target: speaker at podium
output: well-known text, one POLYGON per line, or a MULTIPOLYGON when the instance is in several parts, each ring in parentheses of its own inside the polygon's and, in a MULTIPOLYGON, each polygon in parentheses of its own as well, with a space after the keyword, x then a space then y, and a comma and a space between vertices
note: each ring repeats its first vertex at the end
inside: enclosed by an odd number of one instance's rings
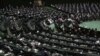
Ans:
POLYGON ((37 6, 42 6, 43 4, 42 5, 42 0, 34 0, 34 4, 37 6))

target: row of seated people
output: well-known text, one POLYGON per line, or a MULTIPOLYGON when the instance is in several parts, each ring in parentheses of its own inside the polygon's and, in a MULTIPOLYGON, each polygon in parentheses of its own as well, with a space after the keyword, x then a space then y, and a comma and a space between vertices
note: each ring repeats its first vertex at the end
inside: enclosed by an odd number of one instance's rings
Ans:
POLYGON ((30 33, 21 32, 18 34, 13 34, 10 32, 8 32, 7 36, 3 37, 0 38, 0 44, 1 42, 0 46, 1 44, 0 48, 1 47, 0 49, 5 51, 1 51, 2 54, 0 55, 5 55, 20 56, 24 56, 22 55, 26 56, 30 55, 31 56, 36 56, 34 55, 41 56, 47 55, 50 56, 70 56, 77 55, 81 56, 81 55, 85 56, 83 55, 88 56, 93 56, 98 55, 100 54, 99 51, 100 47, 98 46, 100 46, 100 42, 97 42, 100 40, 96 39, 88 39, 88 38, 84 36, 80 36, 80 37, 76 35, 70 34, 72 35, 66 34, 62 35, 62 34, 49 33, 45 32, 40 32, 38 31, 33 33, 29 32, 30 33))
MULTIPOLYGON (((80 18, 82 17, 84 20, 86 17, 90 17, 90 19, 94 18, 94 19, 98 17, 99 19, 100 15, 100 4, 98 3, 68 3, 64 4, 55 4, 50 6, 56 8, 59 10, 65 11, 65 12, 69 13, 73 13, 74 15, 75 16, 71 15, 75 18, 81 17, 80 18)), ((81 20, 82 20, 82 19, 81 18, 81 20)))
MULTIPOLYGON (((44 25, 40 22, 46 21, 45 20, 46 17, 51 18, 53 18, 48 21, 52 22, 52 20, 56 20, 54 21, 58 20, 54 18, 60 18, 59 20, 64 17, 64 18, 67 17, 68 13, 67 15, 63 13, 53 9, 46 7, 47 8, 42 7, 38 7, 28 8, 29 7, 23 8, 25 7, 17 8, 18 9, 10 7, 10 9, 7 8, 1 9, 0 14, 1 16, 0 21, 1 19, 0 24, 1 22, 0 29, 2 33, 3 31, 1 38, 1 50, 4 54, 2 55, 8 55, 9 53, 13 55, 11 56, 37 56, 35 55, 39 56, 43 56, 47 55, 52 56, 75 56, 73 55, 79 56, 83 55, 83 56, 85 55, 90 56, 94 56, 99 55, 99 48, 100 50, 99 46, 100 42, 99 38, 94 37, 90 37, 85 34, 83 36, 77 35, 75 35, 71 32, 74 32, 70 29, 72 28, 68 29, 69 31, 67 35, 63 35, 63 33, 60 34, 62 35, 57 34, 58 32, 55 34, 50 31, 48 28, 47 26, 47 28, 48 32, 47 31, 43 33, 42 30, 46 30, 41 28, 43 28, 42 25, 44 25), (58 17, 58 16, 62 16, 63 17, 58 17), (49 30, 50 32, 50 34, 49 32, 48 34, 49 30), (3 51, 4 49, 4 53, 3 51), (37 51, 38 49, 38 53, 37 51), (44 17, 44 20, 43 19, 44 17), (69 33, 70 32, 72 33, 69 33), (27 33, 29 34, 26 34, 27 33), (9 51, 6 51, 7 50, 9 51)), ((57 24, 59 25, 57 26, 61 26, 59 24, 61 23, 60 20, 57 24)), ((79 34, 82 33, 84 32, 80 32, 79 34)), ((72 19, 67 19, 70 20, 72 19)), ((66 23, 67 24, 68 20, 66 23)), ((44 27, 46 28, 45 25, 44 27)), ((76 30, 75 28, 74 30, 76 30)), ((80 29, 79 31, 81 31, 80 29)))
POLYGON ((50 6, 52 6, 65 11, 71 13, 93 13, 91 12, 95 13, 100 12, 99 8, 100 10, 100 4, 98 3, 65 3, 67 4, 63 3, 65 4, 55 4, 50 6))

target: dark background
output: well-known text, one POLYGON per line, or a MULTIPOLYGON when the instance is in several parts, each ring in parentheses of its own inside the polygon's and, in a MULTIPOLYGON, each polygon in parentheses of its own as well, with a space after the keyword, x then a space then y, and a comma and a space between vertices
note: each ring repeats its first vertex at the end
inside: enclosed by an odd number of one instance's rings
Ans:
POLYGON ((33 0, 4 0, 0 0, 0 6, 3 7, 10 5, 16 6, 16 5, 20 6, 21 5, 26 5, 24 6, 29 5, 29 2, 32 1, 33 3, 33 0))
MULTIPOLYGON (((0 7, 4 7, 9 5, 9 4, 14 6, 18 5, 16 6, 26 5, 24 6, 29 6, 31 1, 33 4, 34 2, 34 0, 0 0, 0 7)), ((43 0, 43 3, 46 5, 54 4, 59 3, 80 3, 89 2, 89 3, 93 2, 97 3, 95 2, 100 2, 99 0, 43 0)))

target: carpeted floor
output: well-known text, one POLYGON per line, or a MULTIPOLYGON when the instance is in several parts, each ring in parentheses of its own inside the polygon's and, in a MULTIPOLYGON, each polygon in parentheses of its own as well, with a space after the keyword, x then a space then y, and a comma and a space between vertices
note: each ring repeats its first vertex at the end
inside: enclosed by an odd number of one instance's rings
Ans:
POLYGON ((98 31, 100 31, 100 21, 88 21, 84 22, 78 25, 81 27, 90 28, 88 29, 93 29, 97 28, 98 31))

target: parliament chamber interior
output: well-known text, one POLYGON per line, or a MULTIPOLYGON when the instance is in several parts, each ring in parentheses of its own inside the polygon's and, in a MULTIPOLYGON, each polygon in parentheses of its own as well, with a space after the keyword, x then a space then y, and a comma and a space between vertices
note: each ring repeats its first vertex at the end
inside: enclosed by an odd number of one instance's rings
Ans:
POLYGON ((0 0, 0 56, 100 56, 100 1, 98 0, 59 0, 0 0))

